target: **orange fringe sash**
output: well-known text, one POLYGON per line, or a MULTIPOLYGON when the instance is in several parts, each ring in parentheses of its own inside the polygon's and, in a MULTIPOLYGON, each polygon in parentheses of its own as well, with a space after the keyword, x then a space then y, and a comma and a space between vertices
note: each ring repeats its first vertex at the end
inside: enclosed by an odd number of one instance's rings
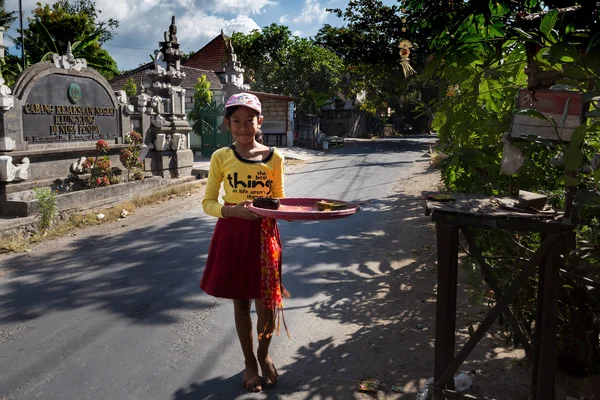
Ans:
MULTIPOLYGON (((271 322, 276 324, 276 335, 280 335, 280 324, 283 323, 287 336, 290 336, 285 320, 283 310, 283 297, 290 298, 290 293, 283 286, 281 282, 281 276, 282 258, 280 237, 277 224, 275 219, 267 218, 262 218, 261 223, 261 285, 262 303, 263 309, 272 311, 272 320, 268 322, 265 327, 265 331, 259 335, 259 340, 267 329, 271 322)), ((267 337, 271 336, 273 332, 268 332, 267 337)))

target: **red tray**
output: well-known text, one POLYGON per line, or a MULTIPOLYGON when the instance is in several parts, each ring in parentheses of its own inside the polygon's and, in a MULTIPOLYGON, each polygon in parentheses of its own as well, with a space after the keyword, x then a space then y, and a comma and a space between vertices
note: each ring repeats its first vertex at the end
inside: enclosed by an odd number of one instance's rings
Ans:
POLYGON ((273 210, 255 207, 251 204, 247 207, 254 213, 263 217, 270 218, 288 220, 329 220, 347 217, 357 212, 361 207, 357 204, 349 203, 344 201, 319 198, 285 198, 280 200, 280 206, 278 210, 273 210), (342 210, 324 211, 318 211, 316 205, 316 201, 330 201, 347 204, 347 208, 342 210))

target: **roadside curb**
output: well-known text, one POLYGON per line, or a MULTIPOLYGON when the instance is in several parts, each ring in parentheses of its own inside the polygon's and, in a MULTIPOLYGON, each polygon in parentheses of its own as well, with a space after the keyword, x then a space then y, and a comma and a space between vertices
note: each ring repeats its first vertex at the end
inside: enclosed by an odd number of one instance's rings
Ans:
MULTIPOLYGON (((125 196, 116 196, 83 204, 58 212, 57 215, 72 214, 84 214, 96 210, 107 209, 119 203, 132 199, 136 196, 146 197, 165 189, 189 184, 198 181, 198 177, 191 175, 191 176, 180 178, 173 178, 165 179, 158 185, 150 189, 135 193, 132 193, 125 196)), ((16 232, 24 230, 28 232, 33 233, 37 231, 37 226, 40 215, 34 215, 25 217, 0 217, 0 237, 7 236, 16 232)))

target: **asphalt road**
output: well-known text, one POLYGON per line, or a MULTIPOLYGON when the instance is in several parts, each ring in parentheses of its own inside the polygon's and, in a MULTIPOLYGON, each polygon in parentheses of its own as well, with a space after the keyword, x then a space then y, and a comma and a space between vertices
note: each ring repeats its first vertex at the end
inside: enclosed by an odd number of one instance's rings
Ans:
POLYGON ((394 187, 409 175, 414 163, 426 161, 425 156, 433 137, 410 138, 348 143, 324 156, 312 159, 286 176, 287 197, 318 197, 367 202, 359 213, 347 219, 323 222, 282 222, 280 226, 284 248, 284 284, 293 296, 285 302, 285 316, 292 338, 282 335, 273 340, 272 355, 281 375, 278 385, 257 394, 246 393, 241 387, 243 361, 235 333, 231 302, 210 297, 201 292, 198 286, 215 220, 201 212, 199 199, 162 219, 158 207, 155 216, 103 235, 90 229, 74 237, 47 243, 28 254, 2 258, 4 275, 0 275, 0 399, 7 399, 280 399, 354 399, 355 382, 361 375, 360 355, 365 349, 350 349, 345 345, 348 335, 369 324, 369 314, 344 305, 361 296, 361 281, 355 277, 370 274, 369 256, 381 241, 394 204, 394 187))

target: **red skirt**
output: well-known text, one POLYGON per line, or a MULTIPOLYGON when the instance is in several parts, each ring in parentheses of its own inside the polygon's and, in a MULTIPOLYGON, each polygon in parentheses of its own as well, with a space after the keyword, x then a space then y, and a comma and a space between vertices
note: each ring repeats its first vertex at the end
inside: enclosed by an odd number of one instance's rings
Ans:
POLYGON ((199 286, 208 294, 216 297, 232 299, 261 299, 261 220, 248 220, 237 218, 219 218, 212 237, 205 269, 199 286))

